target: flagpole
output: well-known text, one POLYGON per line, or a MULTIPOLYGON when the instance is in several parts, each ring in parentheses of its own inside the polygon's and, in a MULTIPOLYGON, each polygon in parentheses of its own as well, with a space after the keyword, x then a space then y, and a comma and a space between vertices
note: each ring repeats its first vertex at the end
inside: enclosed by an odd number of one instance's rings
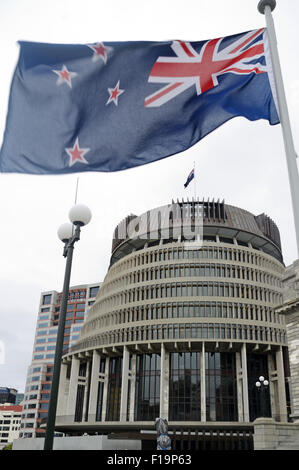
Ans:
POLYGON ((196 202, 196 179, 195 164, 195 160, 194 163, 194 169, 193 167, 194 171, 194 199, 196 202))
POLYGON ((277 46, 277 42, 272 12, 276 6, 276 0, 260 0, 258 4, 258 11, 265 16, 268 33, 270 51, 278 102, 279 114, 283 135, 288 172, 290 187, 293 211, 295 226, 297 246, 297 253, 299 259, 299 182, 298 169, 296 159, 296 154, 294 146, 288 110, 281 71, 277 46))
POLYGON ((75 196, 75 206, 77 203, 78 190, 79 178, 80 177, 77 177, 76 185, 75 196))

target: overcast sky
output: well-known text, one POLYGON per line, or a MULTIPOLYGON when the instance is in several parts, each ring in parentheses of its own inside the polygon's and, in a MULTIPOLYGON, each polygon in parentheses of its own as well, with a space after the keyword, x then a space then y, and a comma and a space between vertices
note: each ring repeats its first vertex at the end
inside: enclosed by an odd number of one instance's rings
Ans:
MULTIPOLYGON (((285 264, 289 265, 296 259, 297 255, 292 209, 282 135, 280 125, 271 127, 266 121, 251 122, 241 118, 235 118, 213 132, 188 151, 145 166, 116 173, 85 173, 66 176, 40 176, 0 174, 1 229, 0 234, 0 349, 4 344, 4 361, 0 351, 0 386, 10 386, 24 392, 27 370, 31 360, 33 342, 40 295, 43 290, 62 290, 65 261, 62 255, 62 244, 57 237, 57 227, 68 219, 68 212, 74 203, 77 178, 79 176, 78 201, 89 206, 93 215, 92 222, 82 230, 82 238, 75 248, 71 285, 102 281, 107 273, 113 231, 117 223, 130 213, 140 214, 151 208, 170 203, 173 198, 192 197, 195 191, 193 183, 185 190, 182 184, 196 161, 196 195, 201 198, 225 199, 226 203, 241 207, 257 215, 264 212, 274 220, 280 229, 285 264)), ((18 40, 59 43, 93 43, 99 41, 144 40, 161 40, 181 39, 195 41, 225 36, 265 26, 265 18, 257 10, 257 0, 187 0, 115 1, 87 0, 0 0, 0 145, 4 131, 10 84, 18 55, 18 40)), ((297 0, 278 0, 274 15, 280 57, 295 145, 299 153, 299 63, 298 38, 299 5, 297 0)))

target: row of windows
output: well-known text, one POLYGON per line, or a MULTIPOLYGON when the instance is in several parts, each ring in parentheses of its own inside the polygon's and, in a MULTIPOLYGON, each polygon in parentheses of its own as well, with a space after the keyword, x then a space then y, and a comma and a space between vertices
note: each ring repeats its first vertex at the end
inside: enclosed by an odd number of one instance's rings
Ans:
POLYGON ((53 359, 55 355, 53 354, 45 354, 47 355, 42 354, 38 354, 33 356, 33 360, 49 359, 53 359))
POLYGON ((51 350, 55 350, 56 348, 56 346, 55 345, 51 345, 46 347, 44 346, 38 346, 34 348, 35 353, 36 352, 40 351, 44 351, 47 350, 47 351, 51 350))
POLYGON ((162 266, 149 269, 136 271, 128 274, 122 278, 105 283, 103 290, 103 294, 107 293, 118 288, 141 282, 145 282, 155 280, 160 280, 172 278, 176 279, 182 277, 217 277, 240 279, 263 283, 272 286, 281 287, 281 283, 279 278, 267 272, 246 267, 238 266, 234 266, 226 264, 189 264, 191 265, 182 264, 180 265, 176 265, 162 266))
MULTIPOLYGON (((85 298, 86 296, 86 289, 82 289, 84 290, 73 290, 69 292, 68 300, 72 300, 85 298)), ((47 305, 51 304, 52 300, 52 294, 44 294, 42 300, 42 305, 47 305)), ((99 289, 99 286, 89 287, 89 297, 94 298, 92 297, 96 297, 97 294, 99 289)), ((59 302, 61 299, 61 295, 63 294, 59 294, 58 299, 59 302)), ((41 310, 46 311, 45 307, 41 310)), ((86 304, 82 304, 80 305, 84 305, 86 304)))
POLYGON ((35 344, 39 344, 49 342, 56 342, 56 337, 48 337, 46 338, 37 338, 35 342, 37 343, 35 344))
POLYGON ((205 282, 198 282, 196 283, 177 283, 143 287, 121 292, 98 302, 102 312, 124 304, 149 300, 183 297, 218 297, 239 298, 270 303, 277 305, 282 303, 282 295, 272 290, 244 284, 234 283, 205 282))
POLYGON ((84 326, 84 332, 92 331, 111 326, 134 322, 175 318, 209 317, 220 318, 229 318, 282 323, 284 318, 269 307, 251 304, 220 302, 189 302, 179 303, 159 304, 146 305, 134 308, 129 308, 121 311, 108 314, 91 321, 84 326))
MULTIPOLYGON (((69 291, 68 297, 68 301, 72 300, 81 299, 85 299, 86 297, 86 289, 81 289, 83 290, 75 290, 69 291)), ((57 304, 58 303, 60 303, 62 298, 62 294, 61 292, 58 296, 57 304)))
POLYGON ((219 259, 228 260, 252 264, 281 273, 283 270, 283 266, 280 267, 278 263, 269 259, 260 253, 254 253, 246 249, 242 250, 231 247, 232 248, 225 248, 217 246, 212 246, 199 249, 185 249, 176 247, 157 250, 146 249, 144 253, 136 254, 136 253, 128 259, 122 261, 110 269, 111 274, 120 272, 120 271, 138 267, 146 264, 171 260, 188 259, 219 259))
POLYGON ((37 332, 37 336, 50 335, 52 335, 57 334, 57 330, 58 330, 56 327, 55 329, 47 330, 41 330, 37 332))
POLYGON ((285 332, 279 329, 254 325, 223 324, 207 323, 203 324, 193 323, 180 324, 149 325, 140 327, 128 328, 120 330, 116 330, 108 333, 104 333, 88 340, 77 343, 72 349, 72 351, 98 346, 112 345, 117 343, 145 341, 160 340, 183 339, 212 339, 241 340, 273 342, 286 343, 285 332))

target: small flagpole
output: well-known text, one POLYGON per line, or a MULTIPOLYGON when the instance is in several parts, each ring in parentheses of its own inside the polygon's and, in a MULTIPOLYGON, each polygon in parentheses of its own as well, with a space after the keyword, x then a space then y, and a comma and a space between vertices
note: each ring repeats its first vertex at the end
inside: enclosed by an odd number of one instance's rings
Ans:
MULTIPOLYGON (((78 204, 77 203, 78 191, 79 177, 77 177, 76 184, 75 197, 74 201, 74 205, 78 204)), ((74 234, 75 227, 73 224, 73 228, 72 232, 74 236, 74 234)))
POLYGON ((194 169, 193 167, 194 171, 194 198, 196 202, 196 179, 195 164, 195 160, 194 162, 194 169))
POLYGON ((268 34, 271 58, 276 88, 279 113, 283 136, 285 149, 290 187, 297 243, 297 253, 299 259, 299 182, 298 169, 296 159, 296 154, 294 146, 290 123, 288 110, 282 76, 277 46, 277 42, 272 12, 276 6, 276 0, 260 0, 258 4, 258 11, 265 16, 268 34))
POLYGON ((80 177, 77 177, 76 187, 75 196, 75 200, 74 202, 76 206, 77 203, 78 190, 79 178, 80 177))

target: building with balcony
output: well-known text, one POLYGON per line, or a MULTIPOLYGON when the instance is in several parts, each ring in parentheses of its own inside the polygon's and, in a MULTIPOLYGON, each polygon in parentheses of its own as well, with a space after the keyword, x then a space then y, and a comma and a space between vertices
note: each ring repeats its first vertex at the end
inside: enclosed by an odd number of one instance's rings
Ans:
POLYGON ((110 266, 101 288, 75 343, 63 356, 56 423, 56 430, 70 435, 75 433, 104 434, 124 439, 129 438, 141 439, 143 448, 155 448, 155 419, 160 416, 168 420, 173 449, 252 448, 253 421, 261 414, 261 400, 255 384, 261 374, 270 381, 263 406, 264 414, 279 421, 287 421, 289 412, 289 394, 287 378, 289 374, 285 319, 275 308, 282 303, 282 278, 285 271, 278 228, 272 220, 264 214, 255 216, 246 210, 217 201, 178 201, 138 216, 130 215, 116 227, 113 238, 110 266))

